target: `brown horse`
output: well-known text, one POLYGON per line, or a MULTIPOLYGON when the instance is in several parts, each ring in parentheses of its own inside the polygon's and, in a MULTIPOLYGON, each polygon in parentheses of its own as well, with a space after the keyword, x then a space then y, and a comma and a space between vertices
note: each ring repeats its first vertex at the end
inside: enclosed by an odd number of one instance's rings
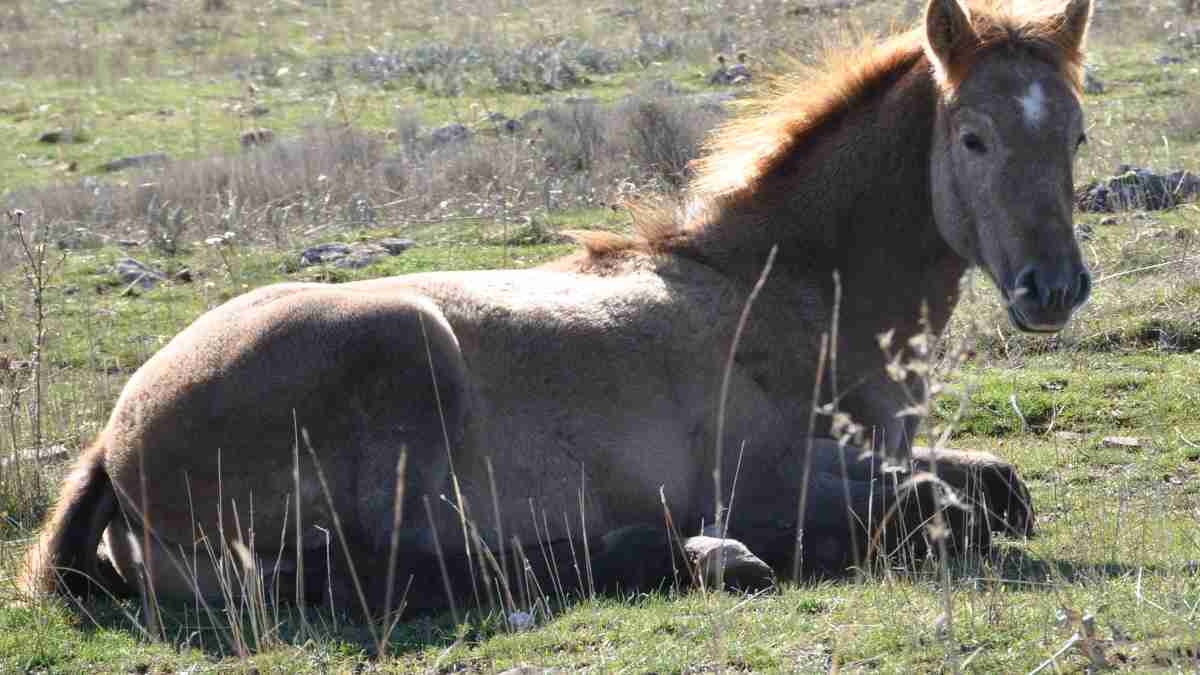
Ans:
MULTIPOLYGON (((728 531, 778 569, 792 569, 804 460, 813 462, 802 541, 805 570, 843 569, 866 534, 853 521, 875 524, 896 483, 877 481, 858 450, 829 441, 829 417, 817 416, 816 441, 808 440, 814 404, 831 399, 893 454, 909 454, 913 418, 900 416, 921 383, 889 379, 876 337, 891 330, 899 346, 928 326, 941 332, 955 306, 964 271, 979 265, 1000 288, 1014 325, 1028 331, 1058 331, 1087 296, 1091 285, 1072 231, 1072 162, 1084 135, 1078 91, 1090 0, 1031 15, 955 0, 931 0, 920 28, 836 57, 818 78, 784 82, 712 139, 684 209, 637 214, 638 236, 587 235, 584 250, 543 270, 420 274, 339 285, 285 284, 255 290, 202 316, 145 364, 127 384, 105 429, 65 483, 54 514, 30 553, 24 581, 31 592, 76 585, 75 570, 113 587, 143 572, 159 596, 219 598, 218 579, 199 542, 257 534, 253 552, 298 585, 297 562, 322 562, 335 513, 369 605, 383 605, 389 578, 440 588, 434 549, 453 561, 467 554, 457 512, 437 499, 427 519, 422 498, 441 495, 464 505, 490 547, 513 540, 537 547, 538 531, 529 504, 550 515, 543 539, 565 541, 568 512, 579 534, 627 533, 662 521, 664 499, 680 529, 690 532, 713 520, 716 497, 732 502, 728 531), (779 252, 737 345, 725 398, 720 392, 739 317, 773 247, 779 252), (814 401, 821 337, 835 318, 835 271, 841 288, 835 352, 818 401, 814 401), (404 511, 398 532, 391 525, 396 495, 404 511), (96 554, 103 537, 113 565, 96 554), (405 448, 406 470, 398 479, 397 463, 405 448)), ((991 510, 982 533, 957 532, 986 543, 988 526, 1026 532, 1032 522, 1027 492, 1012 466, 984 453, 949 452, 940 459, 942 477, 991 510)), ((598 582, 629 580, 635 559, 655 559, 630 542, 664 539, 660 523, 653 537, 609 536, 591 543, 598 582)), ((336 555, 328 578, 350 603, 347 561, 336 555)), ((930 460, 926 451, 910 450, 919 464, 930 460)))

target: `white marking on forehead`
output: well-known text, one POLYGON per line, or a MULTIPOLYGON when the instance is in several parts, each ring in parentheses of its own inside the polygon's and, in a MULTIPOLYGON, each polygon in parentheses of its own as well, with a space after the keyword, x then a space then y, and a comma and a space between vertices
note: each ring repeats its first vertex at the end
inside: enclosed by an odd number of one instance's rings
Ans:
POLYGON ((1031 129, 1036 129, 1040 124, 1046 112, 1046 101, 1044 91, 1039 82, 1033 82, 1024 96, 1021 97, 1017 100, 1020 102, 1026 123, 1031 129))

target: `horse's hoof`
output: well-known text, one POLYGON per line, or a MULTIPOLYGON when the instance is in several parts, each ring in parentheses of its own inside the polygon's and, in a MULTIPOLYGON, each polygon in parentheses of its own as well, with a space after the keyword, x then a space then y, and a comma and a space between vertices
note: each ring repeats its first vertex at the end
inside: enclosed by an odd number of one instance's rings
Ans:
POLYGON ((684 545, 689 561, 698 574, 702 576, 706 587, 711 588, 727 587, 743 591, 754 592, 771 587, 775 582, 775 577, 771 568, 739 541, 733 539, 702 536, 688 538, 684 545))

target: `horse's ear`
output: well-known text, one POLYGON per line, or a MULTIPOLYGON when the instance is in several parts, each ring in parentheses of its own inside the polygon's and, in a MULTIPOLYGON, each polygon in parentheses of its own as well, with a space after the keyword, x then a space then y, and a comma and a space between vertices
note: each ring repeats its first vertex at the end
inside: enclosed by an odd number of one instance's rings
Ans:
POLYGON ((1091 17, 1093 6, 1092 0, 1068 0, 1064 10, 1060 41, 1073 51, 1080 51, 1083 47, 1091 17))
POLYGON ((958 0, 930 0, 926 10, 925 20, 926 30, 926 50, 930 59, 934 64, 940 79, 945 79, 946 73, 953 69, 956 54, 962 54, 957 49, 967 41, 975 36, 968 11, 958 0))

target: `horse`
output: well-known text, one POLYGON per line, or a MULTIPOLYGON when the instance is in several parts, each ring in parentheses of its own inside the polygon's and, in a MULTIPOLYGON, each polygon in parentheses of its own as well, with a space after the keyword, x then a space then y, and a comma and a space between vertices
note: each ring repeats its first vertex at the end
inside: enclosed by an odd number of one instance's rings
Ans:
POLYGON ((21 584, 31 593, 151 587, 158 598, 221 600, 220 562, 195 552, 231 540, 298 598, 318 567, 334 603, 383 608, 404 580, 442 604, 440 561, 459 567, 475 553, 566 542, 587 546, 593 586, 626 581, 662 567, 664 506, 677 533, 716 523, 777 572, 845 572, 877 540, 885 510, 916 523, 943 507, 955 540, 988 547, 993 530, 1031 534, 1034 518, 1027 488, 1013 465, 988 453, 914 448, 915 418, 907 413, 925 386, 914 374, 889 375, 880 335, 911 356, 921 334, 941 334, 954 310, 966 270, 978 266, 994 281, 1014 326, 1030 333, 1059 331, 1088 296, 1092 285, 1072 229, 1072 164, 1085 135, 1080 100, 1083 50, 1093 3, 1081 0, 1019 12, 991 1, 932 0, 914 28, 833 55, 817 74, 779 79, 709 139, 684 198, 674 207, 633 209, 634 235, 581 233, 578 251, 535 270, 422 273, 335 285, 287 283, 256 289, 202 315, 147 361, 124 386, 107 425, 64 481, 54 510, 27 556, 21 584), (879 470, 882 456, 913 472, 935 466, 945 486, 971 498, 978 518, 955 517, 945 505, 920 496, 917 510, 902 506, 900 480, 879 470), (861 445, 834 437, 848 421, 871 434, 861 445))

